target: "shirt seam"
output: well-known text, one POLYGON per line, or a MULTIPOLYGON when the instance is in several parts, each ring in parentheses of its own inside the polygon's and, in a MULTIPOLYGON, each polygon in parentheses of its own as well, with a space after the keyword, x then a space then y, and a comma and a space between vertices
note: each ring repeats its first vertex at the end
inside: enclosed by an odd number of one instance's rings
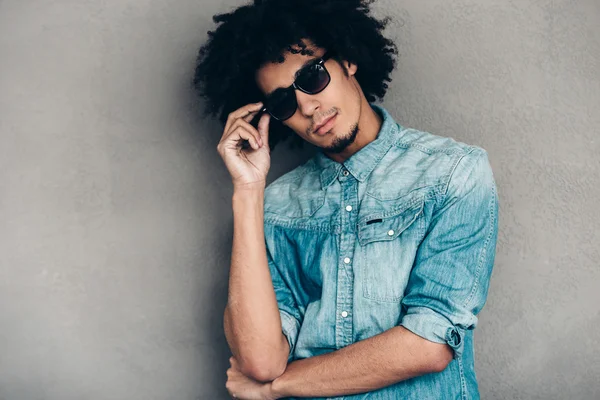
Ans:
POLYGON ((465 301, 463 306, 466 307, 471 303, 475 296, 476 291, 479 288, 481 272, 483 268, 483 264, 486 257, 488 251, 488 247, 494 232, 497 217, 494 211, 494 205, 496 201, 496 192, 495 185, 492 185, 491 189, 492 195, 489 204, 488 208, 489 222, 489 227, 487 236, 480 253, 478 263, 475 274, 474 284, 470 294, 465 301))

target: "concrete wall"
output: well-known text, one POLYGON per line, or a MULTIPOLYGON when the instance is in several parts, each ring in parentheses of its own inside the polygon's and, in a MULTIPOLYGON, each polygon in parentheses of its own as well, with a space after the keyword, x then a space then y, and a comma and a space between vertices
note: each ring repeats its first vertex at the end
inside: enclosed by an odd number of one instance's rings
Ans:
MULTIPOLYGON (((226 296, 232 229, 230 178, 215 149, 221 133, 217 123, 199 119, 198 105, 188 87, 196 52, 212 25, 211 16, 241 3, 234 1, 204 1, 108 0, 96 1, 0 0, 0 400, 82 400, 227 399, 224 385, 229 353, 221 326, 226 296)), ((477 370, 483 399, 600 399, 599 214, 600 176, 600 2, 596 0, 455 1, 431 0, 421 2, 381 0, 374 7, 376 14, 396 17, 387 33, 396 40, 402 54, 385 104, 401 123, 487 148, 498 184, 501 207, 497 260, 489 297, 476 332, 477 370)), ((292 155, 283 145, 273 156, 270 181, 309 157, 310 151, 292 155)))

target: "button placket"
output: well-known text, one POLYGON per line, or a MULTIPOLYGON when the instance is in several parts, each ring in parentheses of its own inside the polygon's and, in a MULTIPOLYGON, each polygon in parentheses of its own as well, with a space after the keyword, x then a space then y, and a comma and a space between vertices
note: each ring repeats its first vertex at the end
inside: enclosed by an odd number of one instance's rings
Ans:
POLYGON ((353 331, 352 313, 354 294, 354 269, 353 262, 356 237, 356 226, 357 215, 354 205, 357 204, 357 189, 358 181, 352 177, 348 170, 342 168, 338 178, 341 185, 341 197, 338 204, 341 210, 340 219, 341 226, 340 231, 339 253, 340 257, 338 262, 341 264, 337 271, 336 322, 335 326, 336 346, 341 348, 354 342, 353 331))

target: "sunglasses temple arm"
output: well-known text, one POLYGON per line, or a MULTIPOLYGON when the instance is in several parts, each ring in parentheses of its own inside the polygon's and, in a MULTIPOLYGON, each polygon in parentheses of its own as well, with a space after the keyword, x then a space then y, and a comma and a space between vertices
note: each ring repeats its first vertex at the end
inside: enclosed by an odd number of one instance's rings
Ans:
MULTIPOLYGON (((266 106, 263 106, 259 111, 254 118, 260 114, 265 113, 263 112, 268 112, 266 106)), ((258 119, 253 120, 256 121, 258 121, 258 119)))

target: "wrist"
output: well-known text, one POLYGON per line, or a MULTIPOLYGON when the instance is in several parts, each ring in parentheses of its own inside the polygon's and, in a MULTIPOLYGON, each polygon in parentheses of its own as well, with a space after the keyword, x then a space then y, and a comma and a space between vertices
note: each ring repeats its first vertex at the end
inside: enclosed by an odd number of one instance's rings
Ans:
POLYGON ((264 188, 262 189, 255 188, 255 189, 246 188, 244 189, 234 189, 232 197, 232 203, 234 208, 242 207, 243 208, 250 206, 250 207, 254 207, 258 205, 263 206, 264 202, 264 188))
POLYGON ((279 399, 290 396, 285 391, 284 387, 282 385, 282 381, 281 377, 282 376, 278 377, 274 380, 270 382, 269 387, 269 393, 271 397, 269 398, 274 399, 279 399))
POLYGON ((262 207, 264 204, 264 189, 251 189, 247 188, 245 189, 234 189, 232 196, 232 204, 234 208, 242 207, 243 208, 250 206, 251 207, 255 207, 259 205, 262 207))
POLYGON ((265 190, 266 185, 266 181, 255 181, 257 182, 245 183, 235 183, 233 184, 233 188, 234 194, 237 192, 261 192, 265 190))

